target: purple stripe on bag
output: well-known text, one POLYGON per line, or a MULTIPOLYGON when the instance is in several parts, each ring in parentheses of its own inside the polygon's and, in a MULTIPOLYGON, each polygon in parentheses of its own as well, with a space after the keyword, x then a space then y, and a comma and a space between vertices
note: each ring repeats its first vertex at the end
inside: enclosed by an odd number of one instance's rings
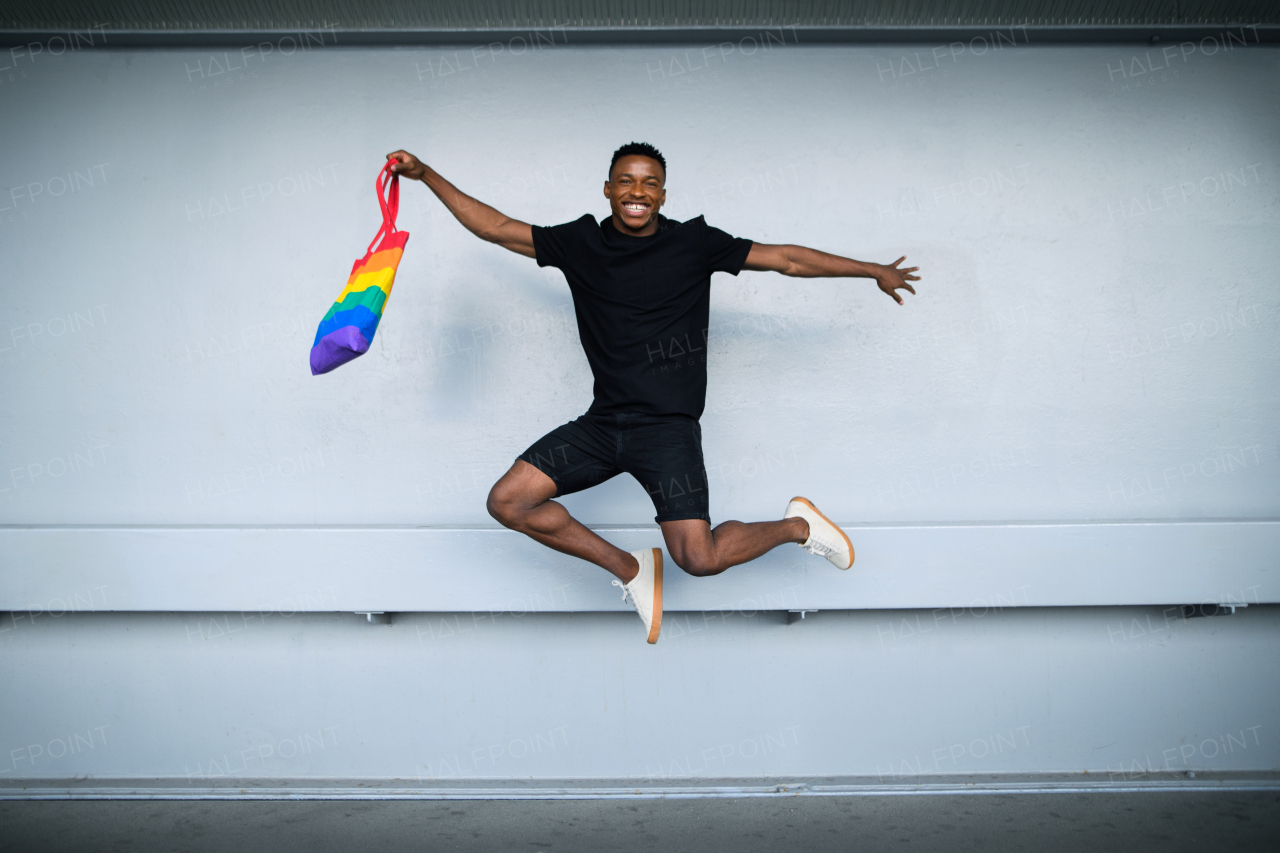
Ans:
POLYGON ((310 364, 313 375, 319 375, 330 371, 365 353, 369 347, 369 343, 356 326, 345 326, 326 335, 312 348, 310 355, 310 364))

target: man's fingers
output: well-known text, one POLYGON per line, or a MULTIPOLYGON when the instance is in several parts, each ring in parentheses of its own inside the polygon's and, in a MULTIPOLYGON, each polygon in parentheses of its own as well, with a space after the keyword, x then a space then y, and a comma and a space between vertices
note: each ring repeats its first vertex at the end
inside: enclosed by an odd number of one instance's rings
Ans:
POLYGON ((401 173, 411 178, 420 179, 422 163, 412 154, 402 149, 387 155, 387 159, 392 161, 391 169, 392 173, 401 173))
POLYGON ((916 294, 913 287, 909 284, 905 284, 902 286, 914 295, 916 294))

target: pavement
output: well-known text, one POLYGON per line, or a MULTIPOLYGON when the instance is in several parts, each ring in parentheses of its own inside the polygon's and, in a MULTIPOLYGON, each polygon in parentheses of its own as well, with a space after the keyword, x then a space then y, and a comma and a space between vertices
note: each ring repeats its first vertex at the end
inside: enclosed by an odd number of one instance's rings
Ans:
POLYGON ((1280 851, 1280 790, 936 794, 825 796, 707 797, 675 799, 392 800, 0 800, 0 851, 95 851, 231 851, 235 853, 277 853, 339 851, 519 851, 707 853, 866 851, 1029 851, 1045 853, 1064 851, 1280 851))

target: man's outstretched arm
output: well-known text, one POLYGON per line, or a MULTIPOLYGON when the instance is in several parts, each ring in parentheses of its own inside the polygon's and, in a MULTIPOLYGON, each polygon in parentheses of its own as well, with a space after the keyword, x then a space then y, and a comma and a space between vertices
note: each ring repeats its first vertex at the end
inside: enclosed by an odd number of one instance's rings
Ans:
POLYGON ((903 299, 896 293, 896 289, 905 289, 914 295, 915 291, 909 282, 919 280, 919 276, 911 274, 919 267, 899 268, 906 256, 901 257, 891 265, 863 262, 796 245, 777 245, 754 243, 748 255, 744 269, 760 271, 772 271, 795 277, 862 277, 875 279, 880 289, 903 305, 903 299))
POLYGON ((531 258, 535 257, 531 226, 507 216, 493 208, 463 193, 428 166, 406 151, 400 150, 386 156, 398 163, 392 166, 392 171, 407 178, 423 181, 465 228, 482 239, 499 245, 511 251, 531 258))

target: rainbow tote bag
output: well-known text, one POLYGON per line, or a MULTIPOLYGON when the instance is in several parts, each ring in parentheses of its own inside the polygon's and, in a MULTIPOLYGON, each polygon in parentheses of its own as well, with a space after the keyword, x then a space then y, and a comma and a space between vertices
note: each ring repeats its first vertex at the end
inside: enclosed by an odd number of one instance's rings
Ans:
POLYGON ((365 353, 369 348, 382 316, 409 233, 396 230, 395 221, 398 213, 399 191, 399 175, 389 170, 394 161, 388 161, 378 175, 376 186, 384 222, 363 258, 355 261, 345 287, 320 322, 310 354, 312 375, 327 373, 365 353), (389 186, 385 180, 390 175, 389 186))

